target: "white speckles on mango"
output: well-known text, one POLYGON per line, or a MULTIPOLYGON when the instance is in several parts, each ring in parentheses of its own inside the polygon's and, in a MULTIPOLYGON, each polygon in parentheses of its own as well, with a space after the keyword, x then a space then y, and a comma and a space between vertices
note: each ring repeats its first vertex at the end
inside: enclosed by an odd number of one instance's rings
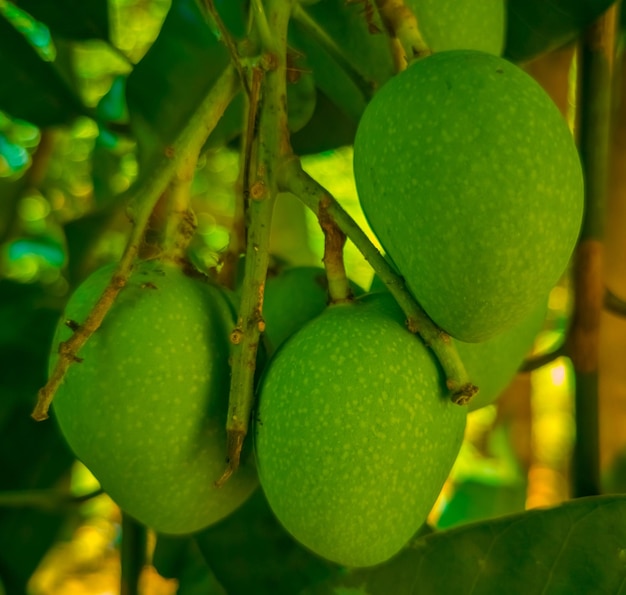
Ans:
POLYGON ((262 485, 275 514, 293 535, 318 554, 352 567, 380 563, 398 551, 424 521, 456 456, 462 437, 467 410, 451 403, 444 395, 439 370, 427 348, 404 328, 404 316, 390 296, 380 294, 348 307, 332 307, 291 338, 270 364, 262 385, 258 414, 263 423, 255 426, 257 462, 262 485), (338 368, 331 359, 337 344, 346 361, 338 368), (305 390, 300 378, 315 379, 314 389, 305 390), (390 364, 399 371, 391 376, 388 371, 390 364), (363 373, 369 382, 361 383, 363 373), (326 351, 315 348, 326 344, 326 351))
MULTIPOLYGON (((229 376, 228 355, 228 330, 233 324, 231 308, 221 290, 202 281, 185 276, 179 269, 157 262, 139 263, 98 331, 90 339, 81 352, 84 362, 70 368, 53 404, 54 411, 68 443, 99 480, 104 488, 125 511, 153 528, 166 533, 186 533, 200 529, 224 517, 241 504, 256 487, 256 472, 250 464, 244 464, 239 473, 219 491, 213 484, 223 471, 226 439, 224 425, 227 408, 229 376), (158 289, 148 291, 140 286, 150 279, 158 289)), ((66 317, 82 321, 109 280, 113 269, 108 267, 97 272, 78 289, 67 306, 66 317)), ((60 325, 54 344, 69 337, 70 330, 60 325)), ((57 356, 53 348, 51 366, 57 356)))
POLYGON ((576 240, 582 216, 583 198, 582 174, 576 148, 564 119, 541 87, 519 68, 496 56, 472 51, 439 52, 414 64, 384 85, 371 101, 361 119, 355 141, 354 158, 355 179, 361 203, 369 223, 422 306, 439 326, 463 341, 482 341, 518 323, 545 297, 565 269, 576 240), (392 136, 387 133, 393 125, 403 132, 392 136))

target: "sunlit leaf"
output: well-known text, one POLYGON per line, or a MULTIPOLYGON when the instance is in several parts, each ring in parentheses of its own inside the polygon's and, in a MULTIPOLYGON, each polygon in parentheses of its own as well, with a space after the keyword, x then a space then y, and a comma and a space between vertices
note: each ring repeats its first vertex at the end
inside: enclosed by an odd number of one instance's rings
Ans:
POLYGON ((29 156, 27 151, 22 146, 12 142, 0 131, 0 176, 10 175, 15 172, 25 167, 29 161, 29 156), (3 164, 6 164, 7 172, 2 171, 4 170, 3 164))
POLYGON ((526 498, 526 486, 524 482, 511 485, 495 485, 473 481, 465 481, 456 488, 451 500, 444 509, 438 521, 437 526, 442 529, 485 519, 490 519, 517 512, 523 511, 526 498))
POLYGON ((128 121, 128 113, 125 96, 126 77, 120 75, 115 78, 108 92, 102 98, 99 102, 97 108, 97 114, 103 121, 122 122, 128 121))
POLYGON ((583 30, 603 13, 616 0, 507 0, 507 21, 506 44, 504 54, 507 58, 517 62, 527 61, 542 53, 558 48, 574 40, 583 30))
POLYGON ((616 594, 626 592, 626 497, 598 497, 572 501, 552 509, 536 510, 436 533, 416 541, 391 561, 379 567, 359 570, 303 592, 309 595, 348 593, 355 595, 388 595, 392 593, 407 595, 470 595, 490 595, 544 593, 549 594, 596 593, 616 594))
POLYGON ((108 0, 56 0, 52 3, 48 0, 13 0, 11 1, 40 21, 46 24, 55 35, 72 39, 81 40, 95 38, 109 40, 108 0))
POLYGON ((0 15, 0 108, 12 116, 26 120, 38 126, 43 127, 68 123, 77 116, 87 112, 75 94, 60 76, 52 63, 43 60, 31 44, 4 17, 0 15))

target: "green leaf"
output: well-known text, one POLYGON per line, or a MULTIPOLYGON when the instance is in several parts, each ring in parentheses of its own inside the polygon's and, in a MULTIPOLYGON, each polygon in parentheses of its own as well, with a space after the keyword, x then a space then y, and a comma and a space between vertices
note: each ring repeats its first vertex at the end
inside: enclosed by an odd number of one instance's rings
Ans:
POLYGON ((522 62, 530 60, 538 55, 560 47, 576 39, 579 34, 613 4, 616 0, 507 0, 507 29, 504 56, 515 62, 522 62))
POLYGON ((108 41, 109 37, 108 0, 56 0, 52 2, 48 0, 12 0, 13 3, 40 21, 47 25, 53 34, 73 40, 100 39, 108 41))
POLYGON ((343 146, 347 146, 353 143, 357 128, 357 121, 349 116, 343 111, 322 92, 318 89, 316 105, 312 116, 308 123, 300 130, 294 133, 291 137, 292 147, 297 154, 302 155, 315 154, 343 146))
MULTIPOLYGON (((146 169, 162 155, 166 147, 171 144, 228 64, 230 59, 227 49, 217 38, 200 11, 195 0, 174 0, 157 39, 129 76, 127 82, 127 100, 131 126, 137 138, 140 165, 146 169)), ((223 18, 231 31, 243 31, 243 18, 242 1, 232 1, 216 3, 223 18)), ((223 138, 233 138, 241 128, 240 117, 229 108, 223 118, 227 129, 222 131, 223 138)))
POLYGON ((86 114, 86 109, 75 94, 61 77, 52 62, 44 61, 29 42, 4 17, 0 15, 0 109, 14 117, 26 120, 40 127, 68 124, 75 117, 86 114))
POLYGON ((219 583, 207 565, 194 539, 190 537, 179 537, 159 535, 153 557, 153 564, 161 576, 170 579, 178 579, 177 595, 227 595, 225 590, 219 583))
MULTIPOLYGON (((4 280, 0 282, 0 467, 0 491, 8 491, 49 488, 57 485, 67 474, 74 459, 53 421, 38 424, 30 418, 36 392, 45 382, 47 374, 47 360, 52 337, 60 311, 55 301, 38 285, 25 285, 4 280)), ((0 576, 8 593, 25 593, 27 581, 54 540, 65 519, 64 513, 27 509, 0 509, 0 576)))
POLYGON ((337 566, 316 556, 295 541, 282 527, 274 517, 260 489, 237 512, 218 524, 196 535, 197 543, 205 559, 229 595, 291 595, 342 570, 337 566))
POLYGON ((438 528, 444 529, 485 519, 491 519, 524 510, 526 495, 526 484, 521 481, 515 484, 507 485, 495 485, 472 480, 464 482, 457 486, 451 499, 445 507, 437 524, 438 528))
POLYGON ((384 595, 395 593, 406 595, 465 595, 535 594, 566 595, 576 593, 613 594, 626 593, 626 497, 596 497, 571 501, 553 509, 536 510, 432 534, 416 541, 388 563, 375 568, 358 570, 302 592, 307 595, 345 594, 384 595))
POLYGON ((373 9, 368 23, 363 3, 357 2, 346 2, 342 0, 322 0, 303 9, 308 19, 294 19, 290 25, 289 44, 303 55, 302 59, 305 69, 313 72, 318 91, 317 106, 312 118, 308 125, 292 139, 294 148, 300 154, 325 151, 339 146, 352 144, 359 119, 374 90, 394 74, 394 66, 387 36, 382 33, 383 27, 377 12, 373 9), (320 41, 317 30, 331 39, 336 48, 336 54, 331 53, 320 41))

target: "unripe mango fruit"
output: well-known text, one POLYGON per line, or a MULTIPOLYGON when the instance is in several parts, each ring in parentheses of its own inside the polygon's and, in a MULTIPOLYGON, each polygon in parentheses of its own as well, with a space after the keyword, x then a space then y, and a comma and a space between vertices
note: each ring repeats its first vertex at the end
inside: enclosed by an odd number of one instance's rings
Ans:
MULTIPOLYGON (((519 323, 486 341, 469 343, 451 339, 464 365, 470 381, 480 389, 467 404, 470 412, 494 403, 505 389, 509 385, 529 354, 536 338, 543 326, 547 311, 547 300, 543 300, 519 323)), ((370 292, 388 292, 379 277, 375 275, 370 292)))
POLYGON ((459 50, 439 53, 417 61, 383 86, 368 106, 360 122, 354 148, 354 172, 359 199, 369 223, 416 298, 436 324, 456 338, 467 341, 484 341, 520 321, 547 295, 565 269, 579 233, 583 206, 583 184, 580 162, 570 131, 557 108, 540 86, 523 71, 505 60, 483 52, 459 50))
POLYGON ((539 303, 522 321, 494 337, 485 341, 477 343, 469 343, 452 340, 457 349, 471 382, 479 388, 478 393, 469 401, 468 406, 469 412, 486 406, 495 402, 513 379, 531 350, 535 339, 543 326, 547 310, 547 304, 545 299, 539 303))
MULTIPOLYGON (((285 269, 275 276, 268 277, 265 288, 263 311, 263 317, 265 322, 264 341, 269 353, 273 352, 287 339, 309 321, 323 312, 329 301, 327 276, 324 268, 312 266, 298 266, 285 269)), ((363 289, 351 281, 350 283, 353 294, 358 296, 364 293, 363 289)))
POLYGON ((500 55, 503 50, 506 26, 505 7, 505 0, 406 0, 407 7, 411 8, 418 21, 420 30, 428 47, 434 52, 438 52, 456 49, 467 49, 478 50, 500 55))
POLYGON ((261 387, 255 423, 255 447, 260 481, 272 509, 285 528, 304 545, 325 558, 347 566, 368 566, 383 562, 399 551, 424 522, 458 454, 466 421, 467 408, 451 403, 439 366, 423 342, 404 327, 404 315, 389 294, 369 294, 353 304, 332 305, 284 344, 267 366, 261 387))
MULTIPOLYGON (((221 289, 198 276, 189 277, 178 267, 158 261, 139 262, 101 325, 79 352, 82 362, 71 365, 54 399, 53 408, 62 432, 73 451, 93 473, 104 489, 124 511, 157 531, 174 534, 193 532, 220 520, 241 505, 258 485, 252 461, 245 463, 235 476, 220 489, 213 486, 225 468, 226 450, 225 427, 229 389, 229 333, 234 325, 233 309, 221 289)), ((72 332, 63 322, 70 320, 81 325, 115 271, 109 266, 95 272, 73 293, 57 331, 52 349, 51 368, 56 361, 58 343, 68 339, 72 332)))

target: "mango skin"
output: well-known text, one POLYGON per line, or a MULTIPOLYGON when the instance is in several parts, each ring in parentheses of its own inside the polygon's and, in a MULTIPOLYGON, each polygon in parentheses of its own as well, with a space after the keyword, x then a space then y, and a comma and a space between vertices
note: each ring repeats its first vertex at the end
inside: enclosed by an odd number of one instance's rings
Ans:
POLYGON ((473 411, 494 403, 511 382, 519 370, 525 359, 529 354, 535 339, 543 326, 547 311, 547 301, 543 300, 522 321, 498 335, 486 341, 478 343, 469 343, 453 340, 471 381, 479 388, 479 392, 469 401, 468 406, 469 411, 473 411))
POLYGON ((434 52, 458 49, 471 49, 501 55, 504 47, 506 24, 505 0, 443 0, 406 0, 407 7, 411 8, 416 17, 422 34, 429 48, 434 52))
MULTIPOLYGON (((53 409, 62 432, 71 448, 98 479, 103 488, 124 511, 159 532, 177 534, 194 532, 223 518, 243 503, 259 484, 251 459, 247 461, 234 477, 220 490, 213 486, 225 468, 226 446, 225 420, 227 412, 230 370, 228 334, 234 325, 232 309, 221 289, 198 277, 189 277, 176 267, 156 261, 139 263, 100 327, 79 352, 84 361, 71 366, 53 401, 53 409)), ((62 322, 69 319, 81 324, 111 277, 114 269, 108 265, 92 274, 71 297, 53 343, 50 368, 54 365, 59 341, 68 339, 72 331, 62 322)))
POLYGON ((345 566, 369 566, 383 562, 400 550, 424 522, 459 451, 468 409, 452 403, 446 395, 440 369, 423 343, 404 328, 404 315, 389 294, 371 294, 353 304, 333 305, 290 338, 270 361, 262 383, 255 421, 255 448, 260 481, 274 514, 295 538, 318 555, 345 566))
MULTIPOLYGON (((263 312, 263 317, 265 322, 264 341, 269 353, 275 351, 280 345, 309 321, 323 312, 329 301, 327 276, 324 268, 313 266, 296 266, 284 270, 277 275, 268 277, 265 288, 263 312)), ((362 295, 365 291, 354 283, 349 282, 354 295, 362 295)))
POLYGON ((359 199, 369 223, 417 299, 433 320, 452 336, 467 342, 486 340, 519 322, 548 294, 565 269, 578 236, 583 210, 583 180, 577 151, 564 119, 541 87, 520 69, 501 58, 481 52, 461 50, 438 53, 416 62, 388 82, 370 102, 361 120, 354 145, 354 172, 359 199))

